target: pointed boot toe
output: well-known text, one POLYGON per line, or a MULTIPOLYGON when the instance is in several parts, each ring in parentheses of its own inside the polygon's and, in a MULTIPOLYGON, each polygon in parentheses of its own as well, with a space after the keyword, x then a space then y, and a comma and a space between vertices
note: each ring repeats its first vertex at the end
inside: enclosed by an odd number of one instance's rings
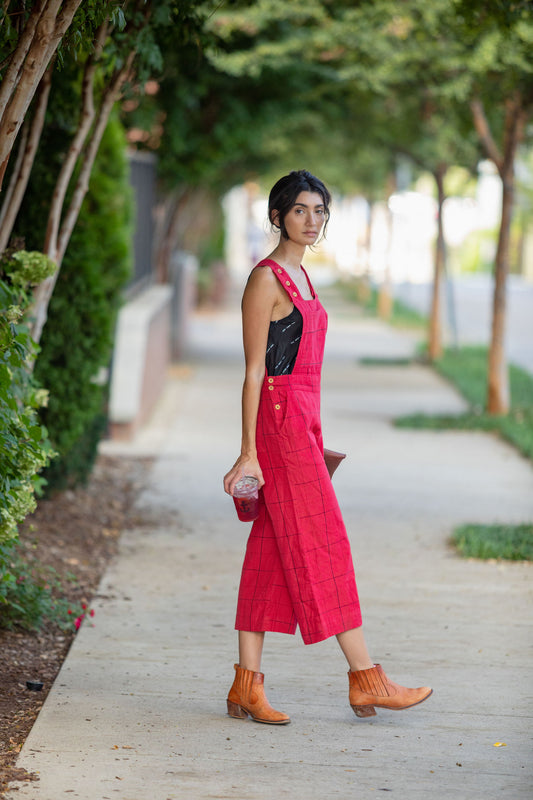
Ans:
POLYGON ((429 687, 409 688, 398 685, 389 679, 379 664, 370 669, 348 672, 349 680, 349 701, 355 714, 359 717, 375 716, 375 706, 382 708, 398 710, 405 709, 417 705, 425 700, 431 695, 433 690, 429 687))

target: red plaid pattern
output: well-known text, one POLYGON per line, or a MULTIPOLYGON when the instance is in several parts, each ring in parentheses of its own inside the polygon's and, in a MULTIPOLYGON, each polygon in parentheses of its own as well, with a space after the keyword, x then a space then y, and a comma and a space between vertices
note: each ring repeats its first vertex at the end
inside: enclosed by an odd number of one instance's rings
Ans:
POLYGON ((274 631, 294 634, 298 624, 304 643, 310 644, 361 625, 362 621, 349 542, 338 504, 324 460, 320 415, 320 377, 327 324, 327 316, 307 278, 314 299, 305 301, 286 273, 275 261, 265 260, 257 266, 269 265, 303 316, 303 333, 294 370, 290 375, 265 376, 260 402, 256 435, 258 458, 266 481, 261 493, 260 513, 251 530, 242 571, 235 629, 249 631, 274 631))

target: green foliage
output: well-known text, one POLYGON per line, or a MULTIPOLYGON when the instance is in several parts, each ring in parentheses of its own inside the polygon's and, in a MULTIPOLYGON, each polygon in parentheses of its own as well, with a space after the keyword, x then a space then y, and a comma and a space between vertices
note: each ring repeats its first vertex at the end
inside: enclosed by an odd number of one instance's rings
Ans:
MULTIPOLYGON (((403 0, 402 4, 388 0, 362 0, 358 3, 312 0, 287 4, 274 0, 262 0, 253 4, 239 1, 220 5, 205 23, 212 37, 207 53, 214 66, 238 79, 275 80, 287 99, 287 78, 296 75, 302 87, 299 94, 290 98, 287 111, 289 118, 294 108, 315 100, 329 122, 329 112, 323 103, 329 100, 343 111, 338 123, 343 134, 359 145, 372 141, 375 166, 380 162, 379 151, 405 155, 432 172, 452 164, 462 164, 470 170, 479 158, 480 145, 472 123, 469 103, 474 97, 485 101, 494 139, 500 140, 506 103, 516 90, 523 91, 524 105, 531 104, 533 21, 525 3, 486 2, 482 0, 403 0)), ((325 146, 330 138, 319 127, 309 134, 325 146)), ((345 160, 346 173, 351 171, 353 165, 345 160)), ((334 158, 345 151, 334 149, 334 158)))
POLYGON ((439 429, 483 430, 497 432, 510 442, 527 457, 533 460, 533 377, 526 371, 514 365, 510 365, 511 408, 507 416, 489 415, 485 413, 488 355, 487 347, 461 347, 457 350, 447 349, 442 358, 435 362, 436 369, 454 384, 470 404, 471 410, 465 414, 454 416, 429 416, 418 414, 399 418, 394 423, 400 427, 409 427, 439 429))
POLYGON ((28 630, 38 629, 46 621, 54 623, 63 630, 72 630, 75 619, 83 613, 81 607, 74 607, 61 597, 63 590, 53 569, 39 565, 35 560, 29 559, 15 547, 10 544, 0 544, 0 628, 10 629, 16 626, 28 630))
POLYGON ((533 560, 533 525, 529 524, 515 525, 493 525, 467 524, 459 527, 453 533, 452 540, 462 556, 483 559, 533 560))
POLYGON ((38 600, 39 591, 33 596, 29 583, 21 590, 20 573, 13 565, 14 551, 17 538, 17 526, 36 507, 35 494, 41 491, 44 482, 39 473, 53 455, 46 429, 39 421, 38 412, 47 402, 47 392, 39 386, 30 369, 30 363, 37 351, 25 325, 20 321, 29 303, 27 280, 34 282, 38 275, 43 278, 52 273, 55 265, 40 254, 17 253, 6 255, 0 263, 0 625, 12 618, 13 613, 19 616, 26 614, 24 603, 27 599, 33 608, 38 600), (36 264, 36 270, 28 269, 28 263, 36 264))
MULTIPOLYGON (((49 406, 40 413, 59 456, 45 472, 51 490, 86 481, 95 458, 98 442, 106 426, 105 402, 107 394, 107 380, 100 380, 100 372, 108 368, 111 355, 115 322, 120 302, 121 290, 130 274, 131 202, 124 137, 120 123, 114 117, 108 125, 91 177, 90 186, 68 248, 49 308, 48 320, 41 340, 41 352, 35 367, 36 377, 46 383, 50 393, 49 406)), ((44 142, 45 146, 54 146, 54 138, 44 142)))
POLYGON ((498 236, 497 230, 477 230, 470 232, 462 243, 458 247, 449 248, 448 255, 451 272, 457 274, 488 272, 492 271, 498 236))
MULTIPOLYGON (((37 410, 46 404, 48 394, 39 387, 29 368, 30 361, 34 357, 36 350, 25 325, 19 322, 28 303, 27 288, 20 276, 25 273, 24 261, 16 258, 16 253, 0 264, 1 271, 6 264, 11 275, 0 281, 0 544, 15 540, 18 525, 35 507, 35 492, 43 484, 38 472, 47 464, 52 452, 46 430, 40 423, 37 410)), ((43 277, 50 273, 53 264, 47 263, 44 268, 43 277)))
POLYGON ((52 275, 55 270, 55 264, 49 257, 38 251, 30 251, 21 250, 15 252, 9 257, 4 257, 2 266, 5 273, 9 278, 11 284, 15 287, 22 290, 29 286, 39 285, 45 278, 52 275))

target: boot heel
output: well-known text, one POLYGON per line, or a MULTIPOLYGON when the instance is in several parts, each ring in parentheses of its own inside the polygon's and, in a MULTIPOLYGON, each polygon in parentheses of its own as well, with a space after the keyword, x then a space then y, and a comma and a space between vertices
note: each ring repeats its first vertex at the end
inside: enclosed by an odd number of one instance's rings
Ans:
POLYGON ((361 705, 363 706, 352 705, 352 708, 357 717, 365 718, 377 715, 375 709, 373 705, 361 705))
POLYGON ((239 718, 243 719, 248 717, 248 713, 242 707, 235 703, 227 699, 227 710, 229 715, 235 718, 239 718))

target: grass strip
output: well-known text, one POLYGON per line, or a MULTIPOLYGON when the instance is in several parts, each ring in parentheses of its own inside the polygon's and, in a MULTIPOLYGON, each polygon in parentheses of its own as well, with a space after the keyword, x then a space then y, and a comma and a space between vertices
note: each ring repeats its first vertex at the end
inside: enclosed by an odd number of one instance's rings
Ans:
POLYGON ((533 377, 526 371, 514 365, 510 365, 509 370, 511 401, 511 407, 507 416, 488 415, 485 410, 487 386, 488 356, 488 348, 483 346, 466 346, 455 350, 450 348, 446 349, 442 357, 433 363, 437 371, 452 382, 470 404, 470 410, 464 414, 454 415, 427 415, 419 413, 402 417, 395 420, 395 425, 399 427, 425 429, 449 429, 494 431, 511 443, 526 457, 533 460, 533 377))
POLYGON ((406 357, 372 357, 362 357, 358 359, 358 363, 365 366, 408 366, 414 363, 419 363, 416 358, 406 357))
POLYGON ((466 524, 456 528, 451 538, 462 556, 482 559, 533 560, 533 525, 528 524, 514 525, 494 525, 466 524))

